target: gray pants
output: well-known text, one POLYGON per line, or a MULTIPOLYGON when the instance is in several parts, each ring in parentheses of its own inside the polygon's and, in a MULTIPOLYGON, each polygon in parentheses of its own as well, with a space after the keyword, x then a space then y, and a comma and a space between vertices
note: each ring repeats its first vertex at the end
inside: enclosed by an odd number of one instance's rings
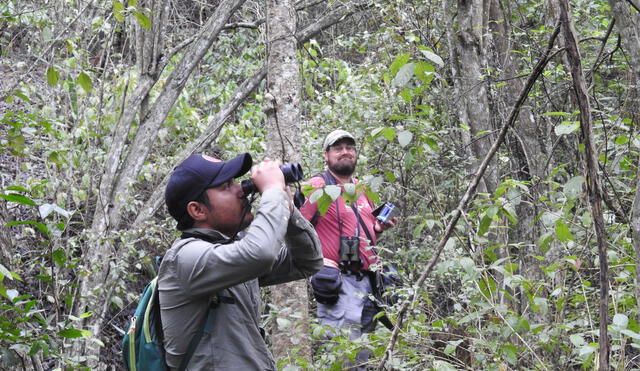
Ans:
MULTIPOLYGON (((348 274, 342 273, 342 283, 338 301, 333 305, 317 303, 317 316, 321 324, 330 326, 336 329, 345 329, 349 330, 349 339, 355 339, 359 337, 363 334, 372 332, 375 328, 375 322, 373 318, 377 312, 374 304, 369 298, 372 292, 372 288, 368 276, 359 274, 348 274)), ((367 350, 361 350, 356 357, 356 364, 364 363, 372 356, 371 352, 367 350)), ((336 332, 328 334, 331 337, 336 336, 336 332)), ((353 369, 364 370, 364 367, 352 368, 353 369)))

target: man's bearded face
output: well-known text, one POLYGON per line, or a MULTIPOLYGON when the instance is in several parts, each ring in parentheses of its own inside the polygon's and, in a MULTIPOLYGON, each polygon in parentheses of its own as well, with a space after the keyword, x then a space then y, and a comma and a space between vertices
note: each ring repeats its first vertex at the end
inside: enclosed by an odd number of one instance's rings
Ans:
POLYGON ((350 176, 354 173, 357 162, 357 155, 354 141, 348 138, 344 138, 335 143, 327 148, 324 155, 329 169, 331 171, 337 175, 344 176, 350 176))

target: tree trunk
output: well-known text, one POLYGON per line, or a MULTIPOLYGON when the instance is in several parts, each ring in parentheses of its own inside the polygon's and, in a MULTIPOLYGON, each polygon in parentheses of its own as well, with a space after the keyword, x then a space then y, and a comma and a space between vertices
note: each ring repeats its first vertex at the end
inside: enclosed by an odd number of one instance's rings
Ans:
MULTIPOLYGON (((267 0, 266 35, 268 55, 267 64, 267 91, 265 95, 265 110, 267 117, 267 141, 268 155, 284 162, 300 162, 299 123, 301 119, 300 102, 300 84, 299 63, 297 57, 297 42, 296 38, 297 18, 293 0, 267 0)), ((273 353, 277 362, 296 356, 304 358, 311 364, 311 350, 309 338, 309 302, 306 279, 275 286, 271 289, 272 303, 276 317, 272 335, 273 353)))
POLYGON ((586 84, 581 65, 581 59, 578 47, 577 37, 571 22, 569 5, 568 0, 560 0, 560 17, 565 38, 565 45, 570 65, 574 88, 580 111, 581 135, 585 150, 587 188, 598 247, 600 275, 599 283, 600 287, 600 293, 599 318, 600 322, 599 331, 599 371, 609 371, 609 358, 610 352, 607 328, 608 324, 609 283, 608 278, 608 266, 606 234, 602 210, 602 192, 598 172, 598 164, 597 155, 593 141, 592 124, 592 118, 586 84))

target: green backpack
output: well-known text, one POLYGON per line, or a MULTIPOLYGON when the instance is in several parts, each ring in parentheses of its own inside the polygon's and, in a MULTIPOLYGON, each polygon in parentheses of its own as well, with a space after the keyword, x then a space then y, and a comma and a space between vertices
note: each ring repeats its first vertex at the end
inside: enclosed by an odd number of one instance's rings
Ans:
MULTIPOLYGON (((134 315, 131 319, 129 329, 124 336, 122 346, 122 351, 126 369, 130 371, 161 371, 168 370, 165 359, 165 350, 163 344, 164 337, 160 317, 159 292, 157 288, 157 276, 144 288, 134 315)), ((204 318, 201 328, 196 335, 192 338, 186 353, 178 369, 185 370, 204 333, 210 333, 214 323, 217 304, 217 300, 211 300, 207 316, 204 318)))

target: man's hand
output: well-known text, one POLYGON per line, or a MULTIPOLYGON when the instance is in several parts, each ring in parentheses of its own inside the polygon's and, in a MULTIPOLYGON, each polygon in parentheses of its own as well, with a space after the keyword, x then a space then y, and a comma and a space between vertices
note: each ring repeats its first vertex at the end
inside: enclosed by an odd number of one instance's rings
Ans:
POLYGON ((376 220, 373 228, 375 232, 376 233, 381 233, 388 229, 393 227, 396 225, 398 218, 392 218, 392 219, 385 223, 380 222, 377 218, 376 220))
POLYGON ((285 183, 284 176, 280 168, 281 164, 280 161, 273 161, 266 157, 262 162, 252 167, 251 172, 251 177, 256 187, 261 194, 268 189, 275 188, 285 190, 285 183))

